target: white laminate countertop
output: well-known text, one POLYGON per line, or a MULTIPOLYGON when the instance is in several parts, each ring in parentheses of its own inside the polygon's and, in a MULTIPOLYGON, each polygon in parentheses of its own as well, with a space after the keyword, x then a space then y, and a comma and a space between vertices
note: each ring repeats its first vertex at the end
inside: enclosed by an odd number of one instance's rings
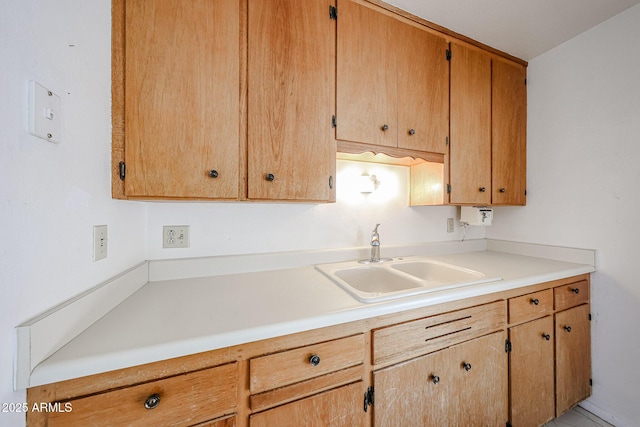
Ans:
POLYGON ((407 310, 569 277, 595 271, 595 266, 492 251, 480 251, 432 256, 428 258, 479 271, 490 277, 503 277, 500 281, 369 304, 359 302, 312 266, 277 270, 149 282, 33 369, 30 378, 30 386, 40 385, 109 371, 225 347, 407 310))

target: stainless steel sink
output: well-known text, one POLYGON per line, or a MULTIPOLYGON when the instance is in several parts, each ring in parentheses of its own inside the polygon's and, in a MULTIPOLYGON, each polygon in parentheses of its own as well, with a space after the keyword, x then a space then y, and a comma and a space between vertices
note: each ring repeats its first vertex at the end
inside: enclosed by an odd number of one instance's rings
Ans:
POLYGON ((315 267, 362 303, 370 303, 419 294, 438 291, 500 280, 500 277, 487 277, 481 272, 460 267, 425 258, 413 257, 409 258, 399 258, 383 264, 371 265, 362 265, 352 262, 319 265, 315 267))

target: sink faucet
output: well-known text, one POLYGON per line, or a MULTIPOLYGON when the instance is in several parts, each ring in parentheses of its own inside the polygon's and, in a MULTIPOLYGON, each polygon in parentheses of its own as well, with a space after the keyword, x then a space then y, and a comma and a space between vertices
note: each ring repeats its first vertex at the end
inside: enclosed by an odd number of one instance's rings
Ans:
POLYGON ((370 263, 376 263, 380 262, 380 245, 378 229, 380 225, 378 222, 372 232, 371 241, 371 252, 370 263))
POLYGON ((371 255, 369 259, 359 261, 359 263, 367 264, 370 263, 379 263, 390 260, 389 258, 380 258, 380 243, 378 229, 380 225, 378 222, 372 232, 370 244, 371 246, 371 255))

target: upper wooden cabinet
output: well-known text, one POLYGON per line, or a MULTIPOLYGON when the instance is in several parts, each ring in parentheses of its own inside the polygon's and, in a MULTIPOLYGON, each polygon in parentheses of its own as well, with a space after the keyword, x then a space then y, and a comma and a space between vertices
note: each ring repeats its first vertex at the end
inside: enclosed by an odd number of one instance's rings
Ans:
POLYGON ((249 0, 248 9, 248 199, 261 199, 327 201, 335 201, 336 144, 331 120, 335 113, 335 53, 336 21, 330 18, 328 0, 310 0, 303 2, 292 0, 249 0))
POLYGON ((492 204, 526 205, 526 113, 527 109, 526 82, 526 70, 524 66, 506 61, 494 59, 492 63, 492 204))
POLYGON ((450 204, 495 205, 526 205, 526 68, 522 65, 502 59, 493 58, 485 52, 474 48, 451 43, 451 113, 450 126, 451 138, 449 164, 450 168, 450 204))
MULTIPOLYGON (((240 105, 239 76, 239 27, 240 13, 238 0, 196 0, 188 2, 173 0, 151 2, 142 0, 114 1, 114 12, 119 5, 124 9, 124 17, 114 15, 114 30, 118 19, 125 19, 121 27, 124 31, 124 51, 120 60, 124 59, 124 139, 127 143, 124 147, 124 196, 138 198, 211 198, 234 199, 238 197, 239 115, 240 105)), ((115 122, 115 116, 123 113, 114 111, 114 135, 121 130, 115 122)), ((115 100, 114 109, 121 108, 115 100)))
POLYGON ((450 129, 450 204, 472 204, 485 205, 491 203, 491 57, 478 49, 451 43, 451 106, 450 129))
POLYGON ((340 140, 444 154, 446 150, 446 139, 448 135, 448 112, 449 68, 446 56, 448 44, 445 38, 431 33, 416 24, 405 22, 368 6, 350 1, 344 1, 339 3, 337 67, 337 121, 336 138, 340 140))

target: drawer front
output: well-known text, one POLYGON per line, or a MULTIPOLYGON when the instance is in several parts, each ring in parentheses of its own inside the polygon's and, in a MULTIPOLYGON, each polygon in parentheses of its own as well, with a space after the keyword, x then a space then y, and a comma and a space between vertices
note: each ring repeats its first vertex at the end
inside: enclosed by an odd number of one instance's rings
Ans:
POLYGON ((364 361, 364 333, 353 336, 285 351, 252 359, 249 363, 250 371, 250 389, 253 394, 295 383, 360 364, 364 361))
POLYGON ((558 311, 589 302, 589 284, 587 280, 583 280, 578 282, 573 283, 554 288, 554 302, 555 310, 558 311))
POLYGON ((432 352, 506 327, 506 301, 496 301, 496 302, 434 316, 380 329, 373 330, 373 365, 392 361, 402 360, 432 352))
POLYGON ((237 402, 237 363, 232 363, 227 365, 203 370, 95 395, 70 401, 71 411, 50 413, 48 417, 48 427, 62 426, 66 427, 79 426, 112 426, 116 425, 139 426, 161 425, 188 426, 204 422, 235 411, 237 402), (154 393, 158 395, 160 399, 156 407, 149 409, 145 408, 145 404, 154 393))
POLYGON ((514 298, 508 299, 508 313, 509 319, 508 321, 510 324, 519 323, 542 317, 553 312, 553 290, 549 289, 514 298))

